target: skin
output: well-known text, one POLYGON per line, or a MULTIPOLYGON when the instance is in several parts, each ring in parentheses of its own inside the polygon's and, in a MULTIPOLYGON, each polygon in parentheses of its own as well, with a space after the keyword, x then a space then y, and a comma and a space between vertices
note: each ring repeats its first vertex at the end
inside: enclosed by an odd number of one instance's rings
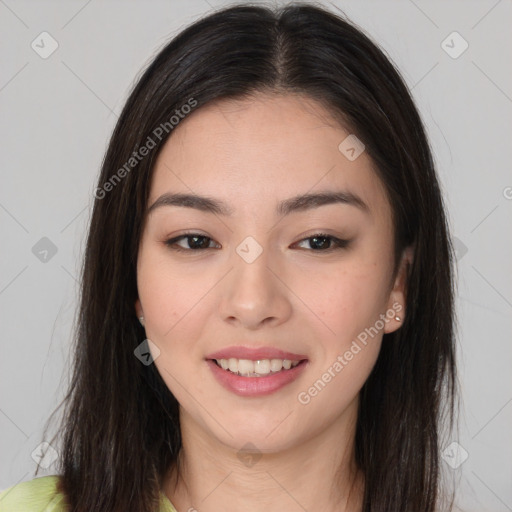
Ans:
POLYGON ((135 305, 136 315, 144 316, 146 335, 161 352, 154 362, 165 383, 180 403, 182 479, 174 486, 174 469, 170 470, 163 490, 179 511, 219 512, 250 511, 360 511, 364 481, 354 462, 354 441, 359 393, 378 356, 383 333, 398 330, 405 315, 406 264, 412 257, 406 250, 394 275, 393 231, 390 203, 366 152, 351 162, 337 147, 350 134, 317 102, 304 96, 260 93, 242 101, 225 100, 201 107, 181 121, 159 154, 152 177, 148 206, 165 192, 195 193, 223 200, 235 212, 229 217, 178 206, 158 207, 146 218, 138 256, 137 277, 139 297, 135 305), (308 356, 308 366, 299 378, 273 394, 262 397, 240 397, 222 388, 204 360, 209 353, 232 345, 270 346, 308 356), (374 326, 380 315, 393 308, 393 303, 402 305, 398 321, 393 317, 307 405, 298 401, 298 394, 309 389, 366 328, 374 326), (346 190, 362 198, 368 209, 337 203, 280 216, 275 214, 275 204, 298 194, 346 190), (176 252, 164 243, 188 230, 208 237, 211 249, 190 250, 193 240, 182 239, 176 244, 190 252, 176 252), (345 249, 317 249, 309 238, 318 232, 352 241, 345 249), (254 238, 264 251, 249 265, 235 250, 248 235, 254 238), (236 454, 249 441, 259 450, 254 464, 244 464, 236 454))

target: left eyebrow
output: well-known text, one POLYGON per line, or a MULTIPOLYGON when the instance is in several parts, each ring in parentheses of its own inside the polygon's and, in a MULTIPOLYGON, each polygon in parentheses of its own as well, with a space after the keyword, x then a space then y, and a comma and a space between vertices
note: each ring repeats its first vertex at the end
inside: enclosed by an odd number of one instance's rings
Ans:
POLYGON ((347 191, 337 191, 333 192, 329 192, 310 194, 299 195, 280 202, 277 207, 277 213, 280 215, 286 215, 292 212, 310 210, 324 205, 340 203, 357 207, 367 213, 369 213, 369 209, 367 205, 359 196, 347 191))
MULTIPOLYGON (((367 205, 359 196, 347 191, 333 191, 311 194, 306 194, 298 195, 282 201, 276 206, 276 215, 284 216, 294 212, 310 210, 316 208, 326 205, 339 203, 354 206, 369 214, 369 209, 367 205)), ((202 196, 194 194, 172 193, 164 193, 148 208, 147 213, 150 213, 159 207, 166 206, 173 206, 193 208, 201 211, 228 216, 233 215, 233 210, 223 201, 209 197, 202 196)))

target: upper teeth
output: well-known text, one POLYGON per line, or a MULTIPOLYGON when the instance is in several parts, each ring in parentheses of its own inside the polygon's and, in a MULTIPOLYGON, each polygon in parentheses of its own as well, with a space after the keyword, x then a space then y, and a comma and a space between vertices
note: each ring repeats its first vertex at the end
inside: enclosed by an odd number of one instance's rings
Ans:
POLYGON ((231 359, 216 359, 215 361, 225 370, 229 370, 234 373, 238 373, 241 375, 249 375, 253 374, 260 375, 267 375, 271 372, 277 372, 282 370, 283 368, 287 370, 298 365, 300 361, 293 361, 286 359, 283 360, 279 359, 266 359, 254 361, 243 359, 229 358, 231 359))

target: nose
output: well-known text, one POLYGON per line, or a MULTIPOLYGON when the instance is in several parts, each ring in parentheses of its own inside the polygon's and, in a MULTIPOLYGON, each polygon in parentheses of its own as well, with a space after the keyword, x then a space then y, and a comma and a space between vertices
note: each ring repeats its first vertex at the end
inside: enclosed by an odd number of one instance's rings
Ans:
POLYGON ((272 262, 268 252, 264 250, 253 262, 247 261, 235 252, 230 262, 234 266, 222 283, 220 311, 223 320, 232 324, 251 330, 256 330, 265 325, 266 327, 279 325, 287 320, 291 316, 292 306, 290 299, 290 289, 285 285, 286 279, 275 258, 272 262))

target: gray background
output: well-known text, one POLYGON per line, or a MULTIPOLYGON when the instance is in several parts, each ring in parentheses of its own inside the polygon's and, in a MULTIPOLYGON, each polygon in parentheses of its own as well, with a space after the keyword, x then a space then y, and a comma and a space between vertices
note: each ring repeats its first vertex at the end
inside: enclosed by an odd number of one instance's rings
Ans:
MULTIPOLYGON (((214 0, 160 1, 88 1, 46 2, 0 0, 1 75, 0 80, 1 129, 0 250, 0 307, 2 335, 0 365, 0 489, 34 477, 38 450, 45 421, 65 394, 70 338, 77 297, 77 282, 93 191, 107 141, 134 78, 170 37, 205 13, 228 3, 214 0), (40 41, 45 30, 58 42, 58 49, 45 60, 31 48, 32 41, 49 50, 50 40, 40 41), (56 246, 56 254, 40 252, 49 241, 39 241, 45 236, 56 246)), ((511 256, 512 178, 510 162, 512 95, 512 5, 510 1, 338 1, 334 3, 378 42, 399 67, 412 92, 426 124, 442 182, 459 256, 457 309, 459 326, 460 372, 463 404, 460 433, 452 437, 462 448, 445 452, 444 470, 460 480, 460 504, 467 511, 512 511, 512 444, 511 321, 512 317, 511 256), (464 43, 450 35, 456 30, 470 46, 455 59, 444 50, 459 53, 464 43), (465 449, 469 457, 455 470, 451 468, 460 464, 465 449)), ((54 474, 54 464, 37 475, 54 474)))

